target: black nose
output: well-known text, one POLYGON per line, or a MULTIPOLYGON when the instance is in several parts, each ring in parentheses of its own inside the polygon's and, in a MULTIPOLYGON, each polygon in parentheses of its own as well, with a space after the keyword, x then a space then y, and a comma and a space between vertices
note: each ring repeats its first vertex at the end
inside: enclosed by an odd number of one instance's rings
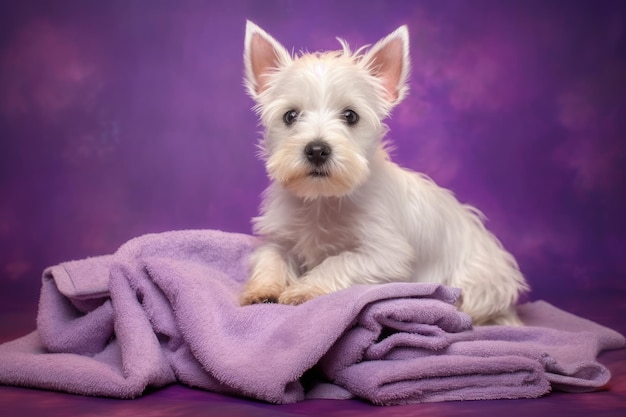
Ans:
POLYGON ((313 141, 308 143, 305 147, 304 152, 308 160, 312 163, 318 166, 324 164, 331 155, 331 148, 326 142, 322 141, 313 141))

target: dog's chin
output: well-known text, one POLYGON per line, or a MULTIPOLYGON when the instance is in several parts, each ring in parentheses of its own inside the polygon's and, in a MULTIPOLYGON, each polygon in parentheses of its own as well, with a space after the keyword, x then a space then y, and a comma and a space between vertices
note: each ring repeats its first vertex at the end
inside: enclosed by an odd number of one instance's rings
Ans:
POLYGON ((316 169, 296 176, 292 176, 287 180, 280 182, 285 189, 292 194, 300 198, 307 200, 313 200, 321 198, 338 197, 342 197, 351 193, 354 189, 360 185, 360 182, 355 181, 354 177, 347 178, 324 170, 316 169))
POLYGON ((330 175, 327 171, 321 170, 315 169, 317 170, 313 170, 308 173, 308 177, 313 178, 326 178, 330 176, 330 175))

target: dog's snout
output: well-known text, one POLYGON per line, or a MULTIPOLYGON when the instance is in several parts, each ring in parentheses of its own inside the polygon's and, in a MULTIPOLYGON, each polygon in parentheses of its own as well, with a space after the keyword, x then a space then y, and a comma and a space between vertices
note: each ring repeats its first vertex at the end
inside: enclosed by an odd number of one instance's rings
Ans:
POLYGON ((318 141, 309 142, 305 147, 304 152, 308 160, 312 163, 316 165, 321 165, 327 161, 331 154, 331 148, 325 141, 318 141))

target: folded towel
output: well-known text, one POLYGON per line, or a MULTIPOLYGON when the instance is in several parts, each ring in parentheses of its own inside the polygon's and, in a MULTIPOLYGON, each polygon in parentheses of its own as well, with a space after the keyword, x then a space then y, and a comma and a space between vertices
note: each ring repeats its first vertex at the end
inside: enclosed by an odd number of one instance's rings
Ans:
POLYGON ((543 301, 529 303, 519 307, 519 314, 527 327, 486 326, 459 332, 459 328, 450 328, 446 321, 450 315, 442 312, 439 304, 410 307, 406 300, 387 300, 369 306, 361 313, 357 326, 345 333, 320 362, 320 367, 324 375, 349 392, 378 404, 401 404, 455 400, 511 398, 534 398, 549 392, 550 388, 572 392, 590 391, 605 385, 611 376, 608 370, 595 360, 601 350, 623 348, 624 340, 621 335, 597 324, 562 311, 543 301), (392 311, 395 316, 390 319, 380 314, 392 311), (384 304, 397 304, 393 308, 384 304))
POLYGON ((247 275, 246 261, 256 241, 251 236, 214 231, 180 231, 142 236, 123 245, 115 254, 64 263, 44 271, 36 332, 0 346, 0 384, 52 389, 79 394, 131 398, 142 394, 147 387, 159 387, 176 382, 216 392, 253 398, 275 403, 289 403, 308 398, 364 398, 380 405, 458 399, 539 397, 552 388, 573 391, 592 390, 606 383, 610 373, 595 360, 600 351, 624 346, 623 337, 609 329, 568 314, 542 302, 525 305, 519 311, 529 328, 492 327, 472 329, 470 318, 453 307, 460 291, 440 285, 400 283, 371 286, 359 286, 314 299, 299 306, 265 304, 240 307, 237 300, 247 275))

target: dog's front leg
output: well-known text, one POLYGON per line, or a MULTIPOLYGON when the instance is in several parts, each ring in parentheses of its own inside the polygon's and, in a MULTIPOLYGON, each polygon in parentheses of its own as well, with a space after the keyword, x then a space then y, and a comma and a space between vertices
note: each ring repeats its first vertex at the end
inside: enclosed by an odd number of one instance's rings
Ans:
POLYGON ((250 277, 244 288, 241 299, 241 305, 247 305, 252 304, 278 301, 280 295, 289 284, 296 279, 297 275, 294 265, 285 258, 281 249, 273 244, 266 244, 257 248, 250 258, 250 277))
POLYGON ((298 305, 312 298, 344 289, 354 285, 363 284, 374 284, 397 281, 406 281, 410 279, 414 257, 413 251, 408 243, 400 239, 383 247, 375 247, 360 248, 356 251, 347 251, 335 256, 328 257, 320 264, 294 282, 282 292, 278 300, 283 304, 298 305))

